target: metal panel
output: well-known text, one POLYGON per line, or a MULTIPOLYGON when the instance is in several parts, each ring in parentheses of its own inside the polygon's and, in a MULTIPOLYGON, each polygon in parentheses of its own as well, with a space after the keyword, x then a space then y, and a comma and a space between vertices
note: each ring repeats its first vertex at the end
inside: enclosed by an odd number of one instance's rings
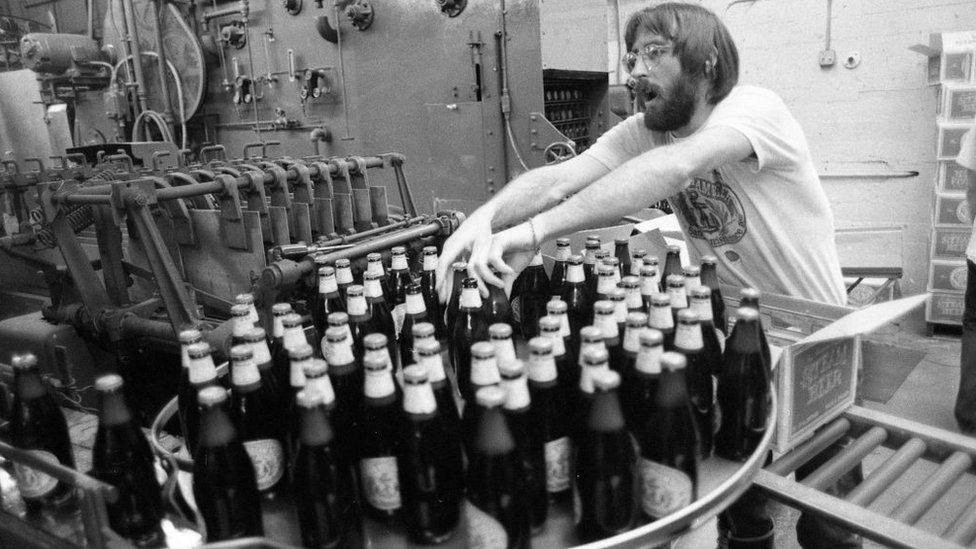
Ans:
POLYGON ((540 0, 541 47, 542 63, 544 68, 606 72, 608 67, 607 44, 607 2, 595 2, 591 0, 540 0))
MULTIPOLYGON (((425 157, 426 179, 443 181, 455 189, 469 189, 469 199, 486 198, 483 186, 476 190, 471 183, 485 181, 485 162, 482 153, 484 147, 482 117, 482 104, 478 102, 465 102, 449 104, 426 104, 427 133, 429 137, 427 141, 428 151, 425 157)), ((425 203, 426 193, 422 193, 420 202, 425 203)))
POLYGON ((236 294, 250 290, 252 283, 252 277, 257 277, 266 265, 259 216, 257 212, 243 211, 243 221, 251 242, 250 251, 234 249, 224 244, 220 223, 220 212, 215 210, 189 210, 190 216, 197 238, 197 246, 181 246, 188 281, 198 292, 202 291, 232 303, 236 294))

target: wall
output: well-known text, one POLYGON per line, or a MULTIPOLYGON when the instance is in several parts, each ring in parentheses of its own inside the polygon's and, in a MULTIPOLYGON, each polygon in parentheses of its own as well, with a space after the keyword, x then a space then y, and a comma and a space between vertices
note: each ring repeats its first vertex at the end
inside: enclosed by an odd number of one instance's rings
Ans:
MULTIPOLYGON (((878 229, 875 249, 900 247, 904 276, 901 287, 906 295, 923 291, 927 282, 928 247, 935 176, 936 110, 937 91, 925 84, 925 57, 908 49, 913 44, 928 43, 928 33, 976 29, 976 2, 944 0, 845 0, 832 2, 831 43, 839 62, 828 70, 818 67, 818 52, 824 48, 828 4, 826 0, 798 2, 707 0, 701 3, 721 15, 738 44, 742 69, 740 82, 768 87, 782 96, 804 128, 819 171, 826 175, 871 174, 918 171, 920 175, 908 179, 831 177, 822 180, 833 208, 839 232, 878 229), (843 61, 853 52, 861 55, 861 64, 854 69, 844 68, 843 61)), ((621 21, 647 2, 620 0, 621 21)))

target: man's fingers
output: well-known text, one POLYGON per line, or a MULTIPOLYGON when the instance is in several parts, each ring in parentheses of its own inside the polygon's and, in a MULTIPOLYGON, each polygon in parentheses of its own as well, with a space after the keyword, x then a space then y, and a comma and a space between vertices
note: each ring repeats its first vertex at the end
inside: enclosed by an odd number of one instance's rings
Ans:
POLYGON ((489 261, 490 265, 501 275, 514 275, 515 271, 504 261, 500 255, 490 256, 489 261))

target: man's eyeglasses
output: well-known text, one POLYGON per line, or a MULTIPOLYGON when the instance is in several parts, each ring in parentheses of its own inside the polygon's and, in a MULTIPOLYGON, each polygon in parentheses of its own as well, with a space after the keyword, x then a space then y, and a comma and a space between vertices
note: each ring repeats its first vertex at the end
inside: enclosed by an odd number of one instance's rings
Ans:
POLYGON ((625 69, 628 73, 633 71, 636 65, 638 58, 642 58, 644 64, 648 67, 659 60, 663 54, 670 52, 674 47, 670 45, 665 45, 647 44, 638 51, 633 51, 624 55, 622 59, 622 63, 625 69))

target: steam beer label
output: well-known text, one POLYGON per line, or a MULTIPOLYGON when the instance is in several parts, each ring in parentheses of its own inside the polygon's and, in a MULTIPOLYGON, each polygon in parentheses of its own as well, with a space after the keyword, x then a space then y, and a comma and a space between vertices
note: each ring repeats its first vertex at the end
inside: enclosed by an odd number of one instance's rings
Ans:
POLYGON ((661 518, 685 507, 691 503, 693 492, 693 484, 690 477, 684 472, 647 459, 641 459, 640 471, 642 483, 642 507, 647 514, 653 517, 661 518))
POLYGON ((402 303, 395 306, 392 312, 393 321, 394 321, 395 332, 398 336, 400 334, 404 323, 406 312, 406 305, 402 303))
POLYGON ((548 492, 553 493, 562 492, 570 487, 570 466, 569 462, 571 450, 569 437, 562 437, 545 443, 546 481, 548 492))
POLYGON ((401 499, 396 458, 391 456, 385 457, 365 458, 360 461, 362 478, 366 501, 375 508, 382 510, 393 510, 401 507, 401 499))
POLYGON ((510 305, 513 317, 514 323, 520 323, 521 319, 522 297, 518 296, 511 300, 510 305))
POLYGON ((508 545, 508 538, 504 526, 494 517, 483 511, 472 503, 465 501, 465 511, 468 522, 468 530, 467 548, 472 549, 506 549, 508 545))
POLYGON ((260 491, 268 490, 280 481, 284 473, 284 457, 283 448, 279 440, 272 439, 261 439, 242 442, 244 447, 254 467, 257 486, 260 491))
MULTIPOLYGON (((14 462, 14 470, 21 496, 25 498, 39 498, 44 496, 51 492, 57 485, 57 479, 37 470, 22 464, 14 462)), ((34 456, 52 464, 59 464, 58 458, 50 452, 35 449, 29 451, 34 456)))

